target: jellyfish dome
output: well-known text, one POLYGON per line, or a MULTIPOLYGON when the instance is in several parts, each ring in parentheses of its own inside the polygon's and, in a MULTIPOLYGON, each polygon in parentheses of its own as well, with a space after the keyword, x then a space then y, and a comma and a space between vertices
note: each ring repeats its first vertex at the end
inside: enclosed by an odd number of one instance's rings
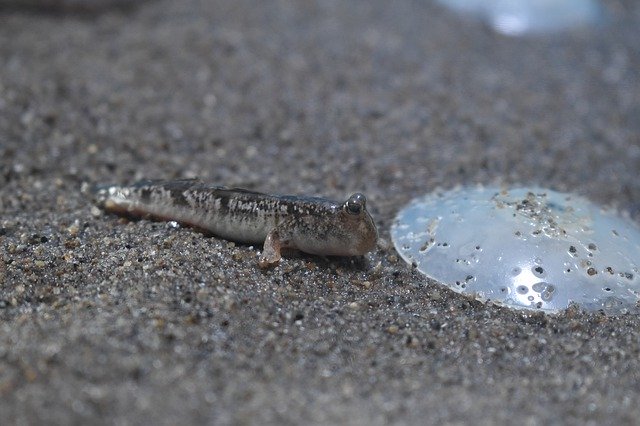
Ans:
POLYGON ((540 188, 513 188, 484 187, 480 188, 466 188, 430 194, 415 199, 398 213, 391 230, 393 243, 402 258, 427 276, 456 291, 486 301, 512 308, 538 310, 552 313, 562 311, 574 303, 588 311, 601 311, 614 314, 638 311, 640 296, 640 229, 633 222, 594 204, 582 197, 540 188))

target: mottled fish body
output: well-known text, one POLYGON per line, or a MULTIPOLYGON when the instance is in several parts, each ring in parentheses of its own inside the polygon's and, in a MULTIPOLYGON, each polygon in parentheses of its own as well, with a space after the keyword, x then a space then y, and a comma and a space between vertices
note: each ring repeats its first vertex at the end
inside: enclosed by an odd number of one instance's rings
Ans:
POLYGON ((265 243, 260 262, 262 267, 277 262, 280 258, 280 248, 294 248, 311 254, 349 256, 362 255, 372 250, 375 246, 378 234, 374 223, 366 208, 366 198, 361 194, 354 194, 346 201, 341 203, 317 197, 285 196, 272 195, 240 189, 209 185, 194 179, 165 181, 142 181, 129 186, 100 186, 93 191, 97 204, 106 210, 114 213, 176 221, 203 229, 221 238, 244 243, 265 243))

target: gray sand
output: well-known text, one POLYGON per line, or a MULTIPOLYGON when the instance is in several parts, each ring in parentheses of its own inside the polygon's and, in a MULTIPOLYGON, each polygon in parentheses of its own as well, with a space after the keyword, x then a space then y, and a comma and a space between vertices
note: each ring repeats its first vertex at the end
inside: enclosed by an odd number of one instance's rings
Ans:
POLYGON ((148 1, 123 8, 123 1, 46 1, 0 0, 0 418, 3 423, 212 424, 338 424, 505 423, 633 423, 640 415, 640 321, 635 316, 613 317, 572 311, 556 317, 520 313, 478 303, 439 287, 397 259, 387 231, 396 211, 414 196, 459 184, 522 183, 575 192, 602 204, 614 204, 638 216, 640 152, 640 5, 633 0, 608 2, 609 26, 529 39, 509 39, 424 1, 148 1), (80 191, 82 182, 130 182, 140 178, 195 177, 218 183, 271 192, 346 198, 353 191, 365 192, 382 235, 379 249, 361 259, 329 259, 292 253, 276 268, 263 272, 256 267, 257 249, 208 237, 194 230, 146 220, 130 221, 97 211, 80 191))

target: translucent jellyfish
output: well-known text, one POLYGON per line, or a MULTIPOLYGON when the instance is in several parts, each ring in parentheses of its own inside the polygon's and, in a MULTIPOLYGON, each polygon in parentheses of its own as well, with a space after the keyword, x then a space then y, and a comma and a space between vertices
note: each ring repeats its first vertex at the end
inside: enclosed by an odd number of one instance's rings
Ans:
POLYGON ((507 35, 515 36, 530 33, 538 34, 556 32, 577 27, 601 23, 603 14, 603 8, 598 0, 461 0, 438 0, 442 5, 459 12, 478 17, 488 23, 495 31, 507 35))
POLYGON ((601 310, 607 313, 638 312, 640 293, 640 230, 634 223, 579 196, 538 188, 517 188, 507 190, 495 187, 461 189, 431 194, 415 199, 398 213, 391 230, 393 243, 402 258, 427 276, 458 292, 508 307, 556 312, 565 310, 572 302, 589 311, 601 310))

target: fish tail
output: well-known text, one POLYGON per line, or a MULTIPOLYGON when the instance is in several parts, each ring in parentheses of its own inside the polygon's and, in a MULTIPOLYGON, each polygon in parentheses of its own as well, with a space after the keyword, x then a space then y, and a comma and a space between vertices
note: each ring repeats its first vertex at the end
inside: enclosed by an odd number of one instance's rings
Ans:
POLYGON ((110 196, 112 194, 123 188, 122 186, 111 184, 94 184, 86 182, 83 182, 81 188, 81 193, 85 195, 91 199, 93 203, 94 203, 100 207, 103 207, 105 202, 110 196))

